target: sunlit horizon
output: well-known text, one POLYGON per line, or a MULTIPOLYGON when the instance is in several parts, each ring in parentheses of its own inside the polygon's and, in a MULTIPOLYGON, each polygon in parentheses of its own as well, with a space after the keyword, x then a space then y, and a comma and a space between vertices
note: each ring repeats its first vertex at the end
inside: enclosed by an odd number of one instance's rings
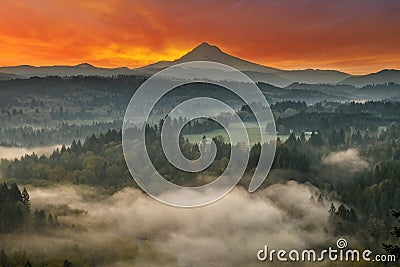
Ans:
POLYGON ((54 1, 42 0, 38 3, 29 1, 6 1, 1 2, 2 17, 0 21, 0 66, 30 65, 34 66, 69 65, 77 65, 85 62, 98 67, 124 67, 135 68, 165 60, 170 61, 180 57, 204 41, 219 47, 228 54, 256 63, 271 67, 288 70, 303 69, 325 69, 336 70, 352 74, 363 74, 375 72, 385 69, 400 69, 400 16, 400 2, 392 1, 296 1, 290 4, 272 1, 213 1, 151 2, 114 0, 99 3, 95 1, 73 2, 58 0, 54 1))

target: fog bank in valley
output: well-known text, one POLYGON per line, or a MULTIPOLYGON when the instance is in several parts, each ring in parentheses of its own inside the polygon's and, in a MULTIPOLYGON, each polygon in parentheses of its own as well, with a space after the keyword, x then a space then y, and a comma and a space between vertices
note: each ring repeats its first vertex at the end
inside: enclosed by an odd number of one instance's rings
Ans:
POLYGON ((18 160, 21 156, 25 156, 26 154, 30 155, 34 153, 39 156, 44 155, 49 155, 55 150, 58 148, 60 149, 63 145, 55 145, 53 146, 33 147, 32 148, 20 147, 8 147, 0 146, 0 159, 4 158, 5 159, 14 160, 12 159, 18 158, 18 160))
POLYGON ((329 202, 323 206, 310 202, 310 196, 319 191, 314 187, 290 181, 285 184, 275 184, 250 195, 244 188, 238 187, 221 200, 215 203, 201 208, 189 209, 175 208, 159 203, 135 188, 126 188, 111 195, 103 194, 98 190, 90 187, 62 186, 43 188, 29 188, 34 208, 46 208, 48 212, 58 215, 60 222, 65 226, 56 231, 28 236, 14 236, 8 240, 7 249, 24 249, 20 241, 28 238, 36 245, 25 248, 32 253, 53 254, 68 251, 74 256, 74 250, 89 250, 88 257, 102 259, 98 262, 112 261, 109 266, 140 266, 146 262, 146 266, 214 266, 261 266, 266 264, 257 262, 256 252, 266 244, 272 249, 284 249, 317 247, 333 242, 327 227, 329 202), (112 250, 117 250, 119 257, 104 259, 112 254, 112 250))

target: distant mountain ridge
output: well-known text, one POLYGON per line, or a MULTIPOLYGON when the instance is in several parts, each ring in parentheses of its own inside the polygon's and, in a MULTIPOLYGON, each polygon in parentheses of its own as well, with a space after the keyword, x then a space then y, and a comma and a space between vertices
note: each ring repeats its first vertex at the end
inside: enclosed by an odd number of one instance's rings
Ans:
POLYGON ((358 87, 360 87, 368 85, 379 84, 383 84, 392 82, 395 83, 400 84, 400 70, 389 69, 385 69, 378 72, 365 75, 353 76, 347 78, 340 82, 338 83, 341 84, 352 85, 358 87))
POLYGON ((212 61, 222 63, 235 68, 245 73, 256 82, 262 82, 281 87, 285 87, 294 83, 321 84, 337 84, 350 85, 360 87, 370 84, 382 84, 392 82, 400 84, 400 70, 383 70, 378 72, 365 75, 354 76, 346 73, 334 70, 304 69, 306 70, 283 70, 251 62, 228 54, 222 51, 219 47, 203 42, 181 57, 173 61, 160 61, 149 65, 134 69, 130 69, 126 67, 112 68, 104 68, 96 67, 88 63, 84 63, 73 66, 64 66, 60 65, 52 66, 42 66, 38 67, 26 65, 6 67, 0 67, 0 80, 20 78, 28 78, 34 76, 44 77, 45 76, 104 76, 127 75, 140 75, 149 76, 163 69, 176 64, 193 61, 212 61))
POLYGON ((216 46, 203 42, 192 50, 178 59, 173 61, 162 61, 137 69, 148 74, 152 74, 166 67, 181 63, 192 61, 212 61, 228 65, 237 69, 245 73, 256 82, 264 82, 281 87, 286 86, 294 82, 311 83, 337 83, 351 76, 349 74, 333 70, 314 70, 310 69, 304 70, 283 70, 254 63, 228 54, 224 52, 216 46))
POLYGON ((83 63, 73 66, 58 65, 52 66, 43 66, 37 67, 28 65, 24 65, 7 67, 0 67, 0 72, 12 74, 27 78, 34 76, 44 77, 45 76, 75 76, 79 75, 88 76, 94 75, 101 76, 110 76, 122 74, 122 75, 127 74, 125 75, 133 74, 131 70, 125 67, 115 68, 104 68, 96 67, 87 63, 83 63))

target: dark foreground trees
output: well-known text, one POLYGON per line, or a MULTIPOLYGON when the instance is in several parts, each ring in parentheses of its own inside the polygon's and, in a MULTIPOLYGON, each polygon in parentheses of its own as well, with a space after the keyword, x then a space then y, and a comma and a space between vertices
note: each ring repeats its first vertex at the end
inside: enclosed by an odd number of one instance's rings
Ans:
POLYGON ((29 195, 25 187, 23 191, 24 195, 23 196, 16 183, 14 183, 9 186, 4 182, 0 187, 0 232, 10 232, 14 230, 22 227, 28 216, 30 212, 30 204, 29 195))
MULTIPOLYGON (((389 254, 394 255, 395 255, 397 260, 399 261, 400 259, 400 226, 395 226, 392 232, 391 233, 394 239, 394 241, 392 244, 388 244, 384 243, 382 244, 384 248, 389 254)), ((393 218, 394 216, 399 224, 400 222, 400 212, 392 211, 393 218)))

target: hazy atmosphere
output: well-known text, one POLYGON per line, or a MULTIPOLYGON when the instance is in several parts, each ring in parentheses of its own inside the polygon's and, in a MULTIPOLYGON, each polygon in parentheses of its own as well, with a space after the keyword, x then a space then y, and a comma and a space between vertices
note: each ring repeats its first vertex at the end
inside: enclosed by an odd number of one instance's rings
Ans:
POLYGON ((388 267, 397 266, 400 259, 400 32, 400 1, 269 1, 131 1, 121 0, 73 2, 60 0, 6 1, 0 3, 0 201, 0 267, 99 267, 162 266, 185 267, 305 266, 345 266, 388 267))
MULTIPOLYGON (((335 242, 333 237, 325 228, 328 218, 325 205, 310 204, 309 197, 319 192, 315 187, 294 182, 271 186, 250 196, 242 187, 236 189, 221 201, 201 209, 178 209, 158 203, 136 189, 124 189, 111 195, 105 195, 100 191, 92 187, 60 186, 45 188, 30 188, 32 203, 36 203, 33 208, 43 208, 59 214, 59 219, 70 224, 74 224, 75 228, 60 231, 54 236, 45 233, 23 237, 35 241, 36 248, 25 247, 31 253, 59 253, 72 250, 77 246, 83 249, 94 250, 92 257, 102 257, 102 250, 125 244, 124 249, 133 249, 129 253, 133 253, 153 247, 155 251, 150 251, 134 260, 121 260, 111 266, 157 266, 162 263, 166 266, 175 266, 180 263, 200 265, 203 261, 217 264, 217 266, 240 266, 253 261, 255 252, 267 242, 277 248, 306 248, 335 242), (156 258, 151 257, 152 253, 159 254, 156 258), (77 209, 83 213, 73 212, 77 209), (59 198, 60 191, 63 197, 59 198)), ((6 249, 21 249, 20 245, 6 239, 9 243, 6 249)))

